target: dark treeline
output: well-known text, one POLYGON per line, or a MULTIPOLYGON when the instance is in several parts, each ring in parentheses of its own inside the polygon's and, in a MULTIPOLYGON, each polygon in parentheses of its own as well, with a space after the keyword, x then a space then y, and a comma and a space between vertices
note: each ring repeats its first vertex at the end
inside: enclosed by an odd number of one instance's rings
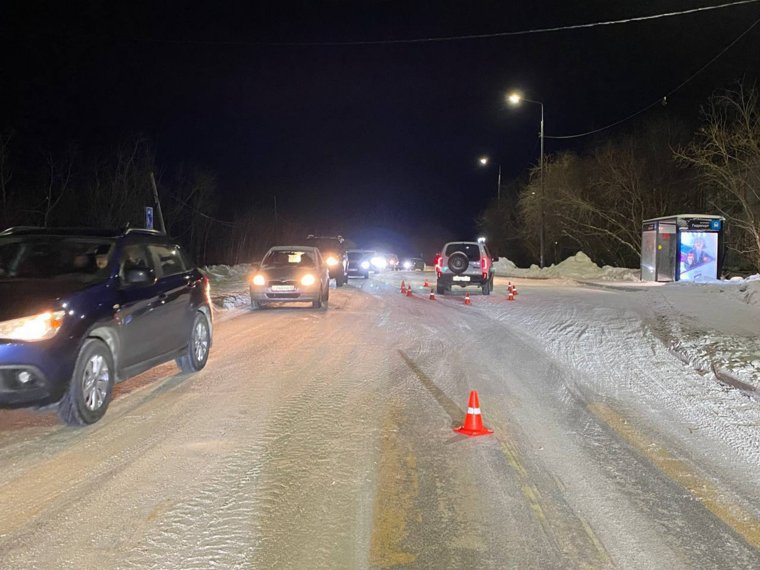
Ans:
POLYGON ((115 148, 103 150, 98 155, 82 153, 73 145, 57 153, 18 147, 14 131, 0 132, 0 227, 26 225, 47 227, 64 226, 122 228, 128 224, 133 227, 144 227, 144 206, 154 206, 150 174, 155 173, 168 233, 189 248, 199 263, 239 263, 254 260, 276 241, 294 237, 303 238, 304 230, 296 224, 275 216, 274 205, 268 207, 252 204, 241 204, 231 220, 221 219, 218 212, 220 200, 215 174, 201 168, 181 164, 172 173, 160 172, 150 140, 135 136, 115 148))
POLYGON ((760 109, 757 90, 739 87, 711 97, 703 109, 698 129, 673 119, 652 119, 640 122, 628 132, 598 139, 582 152, 566 151, 548 155, 544 164, 544 186, 542 194, 539 167, 533 168, 525 177, 502 189, 502 202, 492 202, 479 220, 480 226, 500 253, 523 263, 538 260, 542 217, 545 230, 545 259, 547 264, 560 261, 581 249, 599 263, 637 267, 639 263, 642 220, 650 218, 683 213, 724 215, 727 221, 727 268, 735 270, 760 270, 760 109))

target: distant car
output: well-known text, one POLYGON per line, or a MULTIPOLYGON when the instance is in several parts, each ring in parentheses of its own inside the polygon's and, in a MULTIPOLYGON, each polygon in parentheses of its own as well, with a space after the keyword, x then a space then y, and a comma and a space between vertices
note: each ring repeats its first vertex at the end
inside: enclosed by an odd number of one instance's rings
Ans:
POLYGON ((187 252, 166 236, 149 230, 114 230, 18 228, 0 232, 0 407, 24 407, 57 404, 57 413, 69 426, 95 423, 104 415, 111 399, 113 385, 173 358, 184 373, 201 370, 206 364, 212 341, 212 314, 208 282, 188 256, 187 252))
POLYGON ((250 293, 252 307, 261 309, 273 302, 311 302, 314 308, 326 307, 329 299, 329 268, 318 248, 307 246, 278 246, 270 249, 264 257, 258 269, 250 279, 250 293))
POLYGON ((346 251, 343 245, 344 240, 342 236, 320 236, 308 235, 306 243, 319 249, 329 269, 330 278, 335 279, 336 283, 336 287, 342 287, 347 281, 347 258, 346 251))
POLYGON ((400 266, 398 257, 394 253, 390 253, 386 255, 387 268, 394 271, 399 270, 400 266))
POLYGON ((425 264, 424 259, 416 257, 412 258, 407 258, 402 262, 401 266, 404 270, 409 271, 425 271, 425 264))
POLYGON ((372 271, 379 272, 387 270, 389 267, 387 254, 380 252, 376 252, 374 256, 370 259, 371 267, 372 271))
POLYGON ((455 285, 462 287, 475 285, 481 287, 483 295, 489 295, 493 288, 494 269, 492 264, 499 259, 491 255, 484 241, 468 242, 450 242, 445 244, 440 255, 436 259, 435 267, 437 278, 436 290, 438 294, 444 294, 455 285))
POLYGON ((375 256, 375 252, 370 250, 349 250, 347 253, 347 273, 348 277, 361 277, 367 279, 372 268, 372 264, 371 260, 375 256))

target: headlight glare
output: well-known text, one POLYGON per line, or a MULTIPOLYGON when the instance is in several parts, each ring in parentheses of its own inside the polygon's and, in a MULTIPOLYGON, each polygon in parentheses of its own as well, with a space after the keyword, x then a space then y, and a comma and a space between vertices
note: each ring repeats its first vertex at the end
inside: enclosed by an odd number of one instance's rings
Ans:
POLYGON ((302 277, 301 282, 302 285, 307 287, 313 285, 316 281, 314 276, 310 274, 307 274, 302 277))
POLYGON ((47 312, 29 317, 0 322, 0 338, 4 338, 13 340, 34 341, 40 341, 49 339, 54 337, 61 328, 65 311, 56 311, 54 312, 47 312))
POLYGON ((338 260, 336 257, 332 256, 328 256, 326 259, 326 262, 328 266, 334 266, 338 264, 338 260))
POLYGON ((266 280, 264 276, 260 274, 258 274, 254 276, 253 280, 253 284, 257 286, 263 286, 266 284, 266 280))
POLYGON ((371 264, 367 261, 363 261, 362 263, 361 261, 361 268, 367 270, 365 269, 369 269, 370 265, 371 264))

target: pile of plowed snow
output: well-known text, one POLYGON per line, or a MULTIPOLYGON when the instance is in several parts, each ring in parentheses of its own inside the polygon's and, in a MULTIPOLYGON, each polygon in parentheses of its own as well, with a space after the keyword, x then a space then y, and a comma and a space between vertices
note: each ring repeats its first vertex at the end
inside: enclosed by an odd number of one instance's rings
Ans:
POLYGON ((215 265, 202 267, 201 271, 209 278, 212 301, 217 308, 228 310, 243 306, 250 303, 247 278, 256 266, 249 264, 230 265, 215 265))
POLYGON ((500 258, 494 265, 496 275, 507 277, 571 279, 595 280, 638 281, 640 273, 638 269, 619 268, 608 266, 600 267, 595 263, 583 252, 579 252, 574 256, 569 257, 558 264, 541 269, 536 264, 527 269, 517 267, 510 259, 500 258))

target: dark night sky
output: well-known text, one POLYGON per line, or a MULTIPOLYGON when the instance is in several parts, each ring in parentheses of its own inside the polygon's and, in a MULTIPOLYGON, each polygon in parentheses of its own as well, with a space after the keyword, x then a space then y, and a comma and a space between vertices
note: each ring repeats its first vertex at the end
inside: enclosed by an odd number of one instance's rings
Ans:
MULTIPOLYGON (((220 211, 228 216, 239 203, 269 201, 276 193, 283 216, 307 221, 320 231, 338 231, 361 238, 360 227, 401 223, 411 233, 446 228, 455 236, 472 237, 475 219, 496 190, 496 171, 476 168, 475 157, 486 152, 503 165, 505 180, 522 174, 537 158, 538 106, 508 108, 503 95, 514 86, 545 104, 547 135, 583 132, 624 117, 664 95, 699 68, 760 17, 760 3, 661 20, 516 37, 419 44, 356 46, 278 46, 271 43, 366 40, 490 33, 645 15, 720 3, 716 0, 422 2, 406 1, 371 2, 174 2, 4 3, 1 31, 0 128, 12 127, 26 146, 58 147, 72 141, 87 149, 116 143, 130 133, 143 132, 155 140, 162 167, 185 161, 201 164, 217 173, 224 201, 220 211)), ((740 77, 756 79, 760 62, 760 25, 686 87, 650 112, 693 118, 707 95, 740 77)), ((547 152, 583 146, 583 142, 547 141, 547 152)))

